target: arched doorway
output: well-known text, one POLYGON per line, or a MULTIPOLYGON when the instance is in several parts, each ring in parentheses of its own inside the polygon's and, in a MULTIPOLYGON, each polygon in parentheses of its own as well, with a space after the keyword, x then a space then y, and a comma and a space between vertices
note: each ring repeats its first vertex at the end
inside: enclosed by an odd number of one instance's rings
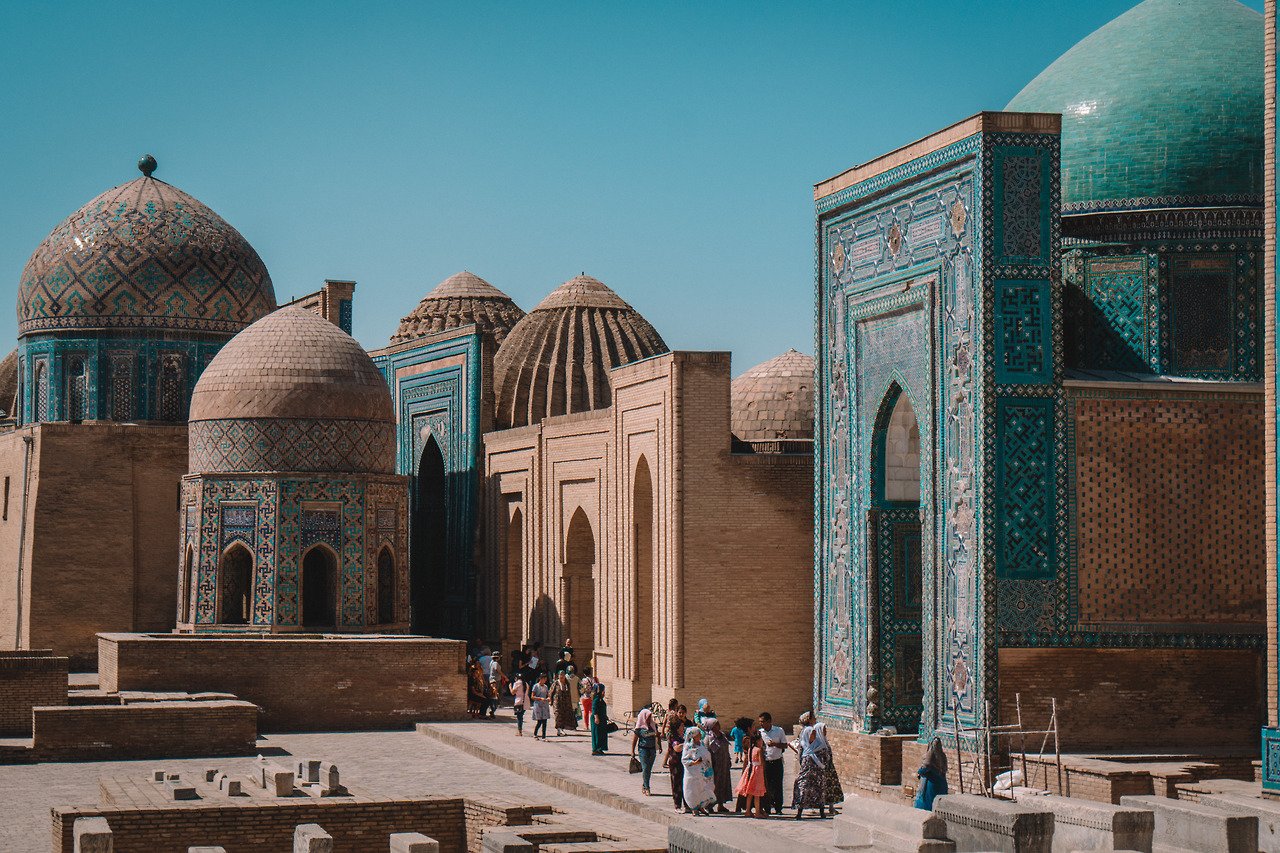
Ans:
POLYGON ((389 547, 384 546, 381 550, 378 557, 377 607, 379 624, 387 624, 395 622, 396 572, 395 561, 389 547))
POLYGON ((657 627, 654 623, 654 500, 652 478, 647 458, 641 455, 634 474, 632 494, 633 546, 635 589, 635 625, 636 695, 641 703, 648 701, 656 670, 654 658, 655 649, 654 636, 657 627))
POLYGON ((190 623, 192 619, 192 579, 194 559, 194 548, 188 544, 185 555, 182 575, 181 596, 178 619, 183 623, 190 623))
POLYGON ((302 623, 304 627, 331 627, 337 625, 336 602, 336 556, 327 546, 315 545, 303 556, 301 573, 302 623))
POLYGON ((412 629, 414 633, 448 637, 446 611, 446 596, 454 590, 449 589, 447 542, 447 490, 443 454, 434 436, 429 436, 423 448, 415 478, 414 507, 411 530, 411 606, 412 629))
POLYGON ((249 550, 239 543, 235 543, 223 553, 219 566, 218 578, 219 622, 223 624, 248 624, 250 620, 253 560, 249 550))
POLYGON ((504 547, 504 573, 505 581, 503 585, 505 599, 502 603, 506 617, 503 627, 504 643, 513 647, 520 644, 526 638, 522 636, 523 586, 523 514, 521 508, 517 506, 511 512, 507 526, 504 547))
POLYGON ((878 682, 881 696, 879 724, 896 726, 900 732, 913 732, 918 729, 923 700, 922 619, 923 542, 921 509, 922 457, 919 424, 910 397, 895 382, 884 397, 876 421, 872 447, 872 495, 870 527, 874 532, 875 549, 871 557, 871 585, 875 606, 871 652, 875 659, 873 676, 878 682))
POLYGON ((561 639, 571 638, 574 642, 576 660, 583 662, 589 661, 594 649, 595 626, 594 617, 594 585, 595 539, 589 520, 580 506, 571 517, 565 541, 565 560, 562 573, 562 611, 566 617, 561 639))

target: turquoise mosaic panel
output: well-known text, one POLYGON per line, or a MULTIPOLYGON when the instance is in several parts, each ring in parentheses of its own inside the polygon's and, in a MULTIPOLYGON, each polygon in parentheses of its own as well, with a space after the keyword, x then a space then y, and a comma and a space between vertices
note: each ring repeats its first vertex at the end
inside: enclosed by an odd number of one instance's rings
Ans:
MULTIPOLYGON (((437 635, 470 638, 477 623, 474 550, 478 515, 481 425, 481 336, 461 335, 443 340, 425 341, 413 347, 377 356, 374 361, 387 379, 397 409, 396 471, 409 476, 409 513, 415 512, 416 478, 422 451, 431 437, 441 449, 446 475, 446 588, 433 598, 437 603, 429 619, 437 635)), ((409 541, 410 563, 415 549, 422 546, 409 541)))
POLYGON ((1046 265, 1051 251, 1051 217, 1050 196, 1054 181, 1050 170, 1055 163, 1050 151, 1043 146, 1011 145, 998 145, 991 148, 991 163, 992 199, 1002 212, 991 223, 993 231, 994 263, 998 265, 1046 265))
POLYGON ((1054 433, 1054 399, 1003 399, 998 400, 996 418, 996 523, 998 542, 996 566, 997 578, 1052 578, 1055 568, 1056 513, 1054 433))
POLYGON ((1065 355, 1068 367, 1136 372, 1158 372, 1160 363, 1158 329, 1158 264, 1156 254, 1122 254, 1094 256, 1086 250, 1077 250, 1064 259, 1064 314, 1067 322, 1065 355))
POLYGON ((1002 280, 994 283, 995 305, 995 379, 999 384, 1048 384, 1054 380, 1051 317, 1052 311, 1049 281, 1045 280, 1002 280))
MULTIPOLYGON (((959 682, 966 713, 972 713, 972 680, 973 621, 946 618, 958 602, 957 590, 972 590, 976 553, 969 538, 979 522, 973 499, 974 394, 978 386, 973 346, 975 329, 975 219, 982 200, 974 176, 979 140, 975 136, 819 201, 816 320, 819 380, 816 433, 825 437, 815 458, 815 544, 816 706, 836 726, 864 726, 868 686, 892 693, 882 710, 907 727, 927 708, 921 731, 932 732, 946 697, 959 682), (878 510, 870 503, 875 416, 894 386, 909 389, 921 431, 923 505, 917 517, 923 592, 920 618, 868 632, 869 621, 886 615, 883 605, 868 613, 872 565, 898 576, 892 566, 909 552, 887 545, 902 536, 872 537, 890 551, 869 555, 868 524, 878 510), (917 707, 901 701, 900 686, 918 679, 924 696, 917 707), (962 496, 935 508, 929 502, 934 493, 962 496), (918 636, 921 621, 935 633, 927 643, 918 636), (942 613, 933 610, 936 598, 943 599, 942 613), (942 661, 934 661, 934 647, 943 651, 942 661)), ((881 589, 887 576, 877 571, 881 589)))
POLYGON ((276 540, 274 528, 278 503, 278 485, 271 480, 241 479, 202 479, 198 486, 191 486, 199 493, 200 543, 196 587, 195 623, 203 625, 216 624, 217 573, 223 551, 234 541, 243 541, 251 550, 254 560, 254 576, 252 625, 271 625, 276 585, 276 540), (227 505, 242 508, 239 515, 232 513, 232 523, 224 533, 224 509, 227 505), (247 530, 247 512, 245 508, 253 508, 252 533, 247 530))
POLYGON ((193 339, 174 332, 152 337, 85 333, 73 337, 30 335, 19 339, 20 371, 20 396, 18 414, 21 423, 70 420, 74 412, 69 391, 73 385, 68 367, 82 359, 86 369, 81 409, 85 420, 151 420, 184 421, 196 380, 230 336, 204 336, 193 339), (176 400, 166 402, 162 399, 164 363, 177 364, 176 400), (44 382, 36 382, 36 365, 46 365, 44 382))

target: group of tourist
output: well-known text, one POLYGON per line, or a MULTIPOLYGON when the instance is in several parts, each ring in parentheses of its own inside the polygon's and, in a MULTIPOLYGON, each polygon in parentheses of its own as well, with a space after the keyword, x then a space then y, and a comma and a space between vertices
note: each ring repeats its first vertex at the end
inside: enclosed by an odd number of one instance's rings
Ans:
POLYGON ((499 698, 507 691, 512 698, 518 736, 523 736, 525 714, 529 713, 534 725, 533 738, 546 741, 549 723, 554 723, 556 737, 578 729, 580 723, 591 732, 592 755, 606 755, 608 734, 618 728, 609 718, 603 685, 594 679, 591 667, 585 667, 578 673, 571 639, 566 639, 556 663, 549 670, 540 659, 537 644, 523 647, 513 655, 512 669, 509 677, 501 670, 500 653, 494 653, 483 647, 468 658, 469 710, 472 717, 494 717, 499 698))
POLYGON ((816 809, 821 818, 844 798, 823 724, 809 711, 801 719, 802 735, 790 742, 783 728, 775 724, 770 713, 764 712, 755 719, 739 718, 727 736, 715 712, 703 698, 691 721, 686 707, 673 699, 664 712, 660 706, 641 709, 632 732, 631 758, 639 764, 643 794, 649 797, 652 770, 659 754, 666 750, 662 765, 669 773, 674 808, 693 814, 730 813, 727 803, 735 802, 734 813, 760 818, 783 814, 784 759, 789 749, 799 755, 800 763, 793 789, 792 807, 796 808, 796 819, 802 819, 805 809, 816 809), (731 772, 735 764, 742 767, 737 785, 732 783, 731 772))

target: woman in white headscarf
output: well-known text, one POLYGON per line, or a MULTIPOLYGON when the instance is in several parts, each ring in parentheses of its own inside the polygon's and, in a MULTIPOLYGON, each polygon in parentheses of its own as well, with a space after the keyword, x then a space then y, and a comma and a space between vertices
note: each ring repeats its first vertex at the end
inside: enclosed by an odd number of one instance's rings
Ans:
POLYGON ((819 818, 826 817, 826 806, 843 801, 843 793, 834 769, 832 752, 826 737, 825 725, 818 721, 812 712, 806 712, 799 720, 805 727, 800 737, 801 765, 794 783, 793 804, 797 810, 796 819, 801 820, 804 808, 818 808, 819 818))
POLYGON ((689 727, 685 735, 685 740, 680 759, 684 767, 683 794, 686 808, 691 809, 695 815, 709 815, 708 809, 715 803, 714 772, 710 753, 702 742, 703 738, 702 730, 696 727, 689 727))

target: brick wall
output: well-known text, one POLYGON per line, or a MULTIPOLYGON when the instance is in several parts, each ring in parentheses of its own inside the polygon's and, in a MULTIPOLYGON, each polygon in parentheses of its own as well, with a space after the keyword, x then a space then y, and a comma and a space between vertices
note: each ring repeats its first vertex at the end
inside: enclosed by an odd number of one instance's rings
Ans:
POLYGON ((421 720, 463 719, 466 711, 465 644, 461 641, 408 637, 248 635, 219 636, 104 634, 100 639, 99 686, 105 690, 227 692, 262 707, 262 731, 322 731, 406 729, 421 720))
POLYGON ((1262 654, 1247 650, 1095 649, 1000 649, 999 698, 1001 722, 1013 722, 1015 693, 1022 692, 1023 728, 1042 729, 1049 723, 1049 697, 1057 699, 1062 750, 1189 750, 1238 751, 1255 755, 1264 715, 1262 654))
POLYGON ((72 670, 91 669, 96 661, 96 633, 103 631, 159 631, 173 628, 178 574, 178 486, 187 466, 187 430, 185 426, 126 426, 106 422, 77 424, 52 423, 0 435, 0 477, 10 480, 9 506, 0 521, 0 647, 31 646, 48 648, 70 657, 72 670), (33 437, 26 528, 20 538, 24 436, 33 437), (19 539, 24 538, 22 626, 17 623, 16 575, 19 539), (22 643, 14 641, 20 627, 22 643))
POLYGON ((529 824, 533 815, 550 812, 547 806, 511 806, 459 799, 434 799, 384 801, 361 797, 317 801, 306 798, 293 802, 253 800, 250 806, 199 804, 160 809, 153 807, 62 807, 51 810, 54 853, 74 853, 73 829, 75 818, 102 816, 113 830, 114 850, 154 853, 185 853, 191 845, 222 846, 235 853, 278 853, 292 849, 293 832, 299 824, 316 823, 334 837, 334 853, 365 853, 387 849, 389 835, 394 832, 420 832, 440 842, 441 853, 480 853, 480 837, 484 827, 529 824))
POLYGON ((239 700, 158 702, 123 705, 101 705, 38 707, 33 710, 33 752, 36 760, 47 761, 165 758, 253 754, 256 747, 258 707, 239 700))
POLYGON ((1241 395, 1235 399, 1079 399, 1075 401, 1075 459, 1079 608, 1082 623, 1199 623, 1263 625, 1265 618, 1264 482, 1257 462, 1263 455, 1263 412, 1258 395, 1241 395))
POLYGON ((30 736, 32 723, 31 707, 66 705, 68 700, 68 661, 66 657, 54 656, 48 649, 22 652, 0 652, 0 736, 7 737, 15 736, 22 737, 30 736))
POLYGON ((859 791, 880 792, 885 786, 902 784, 903 742, 914 739, 914 735, 890 736, 880 736, 838 729, 828 726, 827 733, 837 772, 848 793, 859 791))

